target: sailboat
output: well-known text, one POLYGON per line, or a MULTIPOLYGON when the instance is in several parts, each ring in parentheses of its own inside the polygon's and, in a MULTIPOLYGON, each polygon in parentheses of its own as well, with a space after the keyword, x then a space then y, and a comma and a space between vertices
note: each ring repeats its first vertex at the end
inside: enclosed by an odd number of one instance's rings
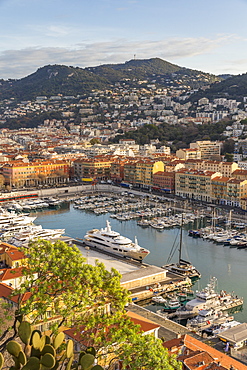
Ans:
POLYGON ((168 263, 167 265, 161 266, 165 269, 176 274, 180 275, 184 277, 187 277, 193 280, 197 279, 201 277, 201 273, 191 264, 192 263, 183 259, 182 258, 182 247, 183 227, 183 213, 182 216, 180 232, 179 252, 179 256, 178 261, 179 262, 170 264, 169 263, 170 260, 173 255, 174 248, 172 248, 170 255, 168 258, 168 263))

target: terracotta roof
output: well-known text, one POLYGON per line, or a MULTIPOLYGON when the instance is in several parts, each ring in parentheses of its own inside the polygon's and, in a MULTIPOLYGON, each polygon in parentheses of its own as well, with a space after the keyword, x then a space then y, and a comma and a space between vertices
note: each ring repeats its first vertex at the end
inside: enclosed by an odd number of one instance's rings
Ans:
MULTIPOLYGON (((90 329, 85 331, 85 325, 84 327, 83 325, 76 328, 75 327, 64 331, 64 333, 76 341, 86 346, 92 345, 91 340, 90 338, 92 333, 95 333, 99 330, 96 328, 90 329)), ((159 328, 160 326, 156 324, 150 320, 146 319, 139 315, 128 311, 127 315, 135 325, 140 325, 140 330, 144 332, 149 332, 150 330, 154 330, 159 328)))
POLYGON ((157 329, 160 327, 159 325, 141 316, 130 311, 128 311, 127 314, 127 316, 129 316, 132 322, 133 321, 135 325, 140 325, 140 327, 141 331, 146 332, 157 329))
POLYGON ((213 357, 216 362, 220 362, 221 365, 228 369, 232 368, 233 367, 238 370, 245 370, 247 369, 246 365, 244 365, 238 361, 219 351, 210 346, 209 346, 202 342, 186 334, 184 338, 184 345, 188 348, 192 350, 199 350, 204 351, 208 353, 213 357))
POLYGON ((183 362, 186 366, 187 367, 192 370, 195 369, 202 370, 204 369, 213 362, 214 362, 214 359, 209 353, 205 352, 201 352, 194 355, 192 355, 183 361, 183 362))
MULTIPOLYGON (((15 303, 18 303, 19 296, 18 295, 14 296, 11 297, 12 292, 13 294, 14 289, 6 284, 4 283, 0 283, 0 297, 2 298, 6 298, 15 303)), ((30 298, 31 294, 30 292, 26 292, 28 293, 24 293, 21 298, 21 302, 24 302, 30 298)))
POLYGON ((0 245, 0 254, 5 253, 5 251, 10 249, 13 250, 18 250, 18 248, 7 243, 1 242, 0 245))
POLYGON ((25 257, 24 253, 18 250, 19 249, 15 250, 11 248, 11 249, 6 251, 6 253, 12 261, 17 261, 25 258, 25 257))
POLYGON ((213 183, 214 181, 227 183, 228 182, 230 178, 228 177, 220 176, 216 176, 218 177, 214 177, 212 180, 213 183))
POLYGON ((17 267, 19 268, 12 268, 4 269, 0 269, 0 281, 4 281, 17 278, 22 276, 22 267, 17 267))

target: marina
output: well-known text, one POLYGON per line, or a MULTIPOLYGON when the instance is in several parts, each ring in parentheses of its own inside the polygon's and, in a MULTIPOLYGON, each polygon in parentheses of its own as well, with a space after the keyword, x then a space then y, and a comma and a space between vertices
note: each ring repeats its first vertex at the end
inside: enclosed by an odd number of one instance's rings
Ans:
MULTIPOLYGON (((51 228, 56 229, 64 228, 67 236, 82 242, 83 238, 87 231, 93 228, 104 228, 106 224, 106 220, 110 217, 112 228, 121 235, 125 235, 133 241, 137 236, 140 247, 141 246, 151 252, 144 260, 147 264, 159 267, 166 265, 171 248, 176 242, 179 246, 179 241, 181 221, 181 216, 173 212, 168 203, 162 204, 148 203, 146 199, 135 201, 129 197, 130 202, 123 201, 123 197, 115 196, 115 200, 119 205, 116 212, 113 208, 115 203, 110 200, 106 211, 97 213, 93 211, 97 209, 101 209, 101 205, 96 202, 102 203, 102 197, 106 205, 107 201, 103 195, 90 199, 92 205, 86 209, 80 209, 80 203, 85 205, 90 202, 70 200, 63 202, 58 208, 50 206, 46 208, 36 209, 35 213, 30 214, 36 217, 35 224, 40 225, 45 229, 51 228), (141 221, 149 222, 149 220, 158 217, 167 217, 170 213, 169 219, 172 221, 170 227, 164 227, 160 229, 152 227, 149 223, 147 228, 137 224, 141 221), (124 216, 122 211, 126 202, 129 208, 125 213, 131 216, 127 220, 119 219, 113 216, 119 215, 124 216), (139 217, 135 216, 136 212, 140 212, 139 217)), ((202 276, 193 286, 194 292, 207 284, 210 277, 217 276, 217 288, 226 290, 232 292, 236 290, 236 294, 245 298, 246 294, 242 277, 244 276, 245 266, 247 262, 247 255, 243 249, 237 251, 232 248, 225 248, 221 245, 215 244, 205 239, 188 237, 188 230, 193 228, 196 229, 205 225, 203 212, 198 218, 198 212, 193 214, 190 210, 190 212, 184 212, 187 216, 183 232, 183 256, 195 266, 200 272, 202 276)), ((243 310, 235 315, 236 319, 240 321, 246 321, 247 315, 243 305, 243 310)), ((79 246, 88 260, 93 252, 90 247, 86 250, 79 246)), ((146 306, 155 311, 157 307, 151 303, 146 306)), ((178 260, 178 251, 173 255, 173 261, 178 260)), ((151 300, 152 295, 147 291, 145 295, 151 300)), ((116 259, 113 266, 118 264, 116 259)))
MULTIPOLYGON (((200 272, 202 276, 193 286, 194 291, 199 290, 208 283, 210 277, 217 276, 217 286, 218 290, 223 289, 237 294, 247 300, 247 293, 245 287, 245 280, 243 279, 247 262, 247 253, 243 250, 236 250, 232 248, 226 248, 222 246, 200 238, 190 238, 185 229, 183 237, 183 253, 186 259, 192 262, 200 272)), ((167 260, 174 241, 179 239, 179 227, 170 229, 156 230, 153 228, 145 228, 138 226, 136 220, 132 219, 127 222, 121 222, 115 218, 111 218, 111 224, 113 229, 117 231, 122 235, 126 235, 133 240, 136 236, 141 246, 150 250, 150 254, 144 259, 146 263, 157 266, 163 266, 167 260)), ((67 236, 81 240, 88 230, 96 227, 98 228, 105 227, 106 221, 109 217, 109 213, 97 215, 91 212, 77 209, 73 207, 73 203, 65 202, 58 210, 44 210, 35 214, 37 218, 34 223, 40 224, 45 228, 51 227, 56 228, 64 227, 67 236)), ((242 311, 235 314, 235 318, 242 322, 247 321, 247 311, 244 305, 242 311)), ((83 248, 83 253, 89 254, 93 251, 85 251, 83 248)), ((175 255, 174 261, 178 259, 178 255, 175 255)), ((185 226, 188 230, 192 225, 185 226)))

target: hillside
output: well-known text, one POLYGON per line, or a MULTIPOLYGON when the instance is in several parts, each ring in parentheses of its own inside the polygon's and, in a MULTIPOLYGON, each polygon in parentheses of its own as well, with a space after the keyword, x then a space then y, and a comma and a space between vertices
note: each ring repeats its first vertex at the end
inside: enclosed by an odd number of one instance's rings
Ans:
POLYGON ((177 86, 181 86, 185 88, 199 88, 219 80, 216 76, 194 70, 184 68, 170 63, 158 58, 143 60, 131 60, 123 64, 116 64, 104 65, 96 67, 89 67, 84 69, 77 67, 70 67, 62 65, 50 65, 39 68, 36 72, 24 78, 17 80, 0 80, 0 99, 6 99, 15 98, 18 100, 30 100, 38 96, 48 96, 60 94, 67 95, 84 95, 95 89, 102 89, 109 88, 112 84, 124 82, 127 85, 139 87, 138 81, 145 80, 147 84, 154 82, 163 87, 177 86))
POLYGON ((188 88, 197 88, 222 80, 218 77, 210 74, 195 70, 189 69, 170 63, 159 58, 150 58, 152 59, 136 60, 136 59, 128 61, 122 64, 111 64, 88 68, 89 70, 102 77, 106 78, 113 83, 119 80, 131 80, 127 83, 132 83, 136 80, 146 80, 149 82, 155 82, 164 87, 177 86, 184 86, 188 88))
POLYGON ((242 101, 243 97, 247 95, 247 74, 243 74, 241 75, 233 76, 226 79, 220 82, 213 84, 210 88, 205 91, 201 90, 191 96, 190 99, 193 102, 203 97, 207 97, 211 100, 215 98, 221 97, 225 97, 229 99, 234 99, 242 101))
POLYGON ((49 65, 38 69, 35 73, 19 80, 1 81, 0 92, 0 99, 15 98, 25 100, 33 99, 37 96, 48 96, 60 94, 67 95, 79 95, 88 93, 93 89, 103 89, 109 86, 109 81, 87 70, 79 68, 63 66, 64 65, 49 65))

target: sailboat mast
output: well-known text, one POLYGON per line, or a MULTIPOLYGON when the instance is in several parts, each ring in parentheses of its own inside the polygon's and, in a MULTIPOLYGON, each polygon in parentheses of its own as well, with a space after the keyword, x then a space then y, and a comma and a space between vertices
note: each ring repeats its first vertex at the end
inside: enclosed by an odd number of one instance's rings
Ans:
POLYGON ((179 263, 180 263, 182 252, 182 239, 183 223, 183 214, 182 212, 181 226, 180 233, 180 237, 179 252, 179 263))

